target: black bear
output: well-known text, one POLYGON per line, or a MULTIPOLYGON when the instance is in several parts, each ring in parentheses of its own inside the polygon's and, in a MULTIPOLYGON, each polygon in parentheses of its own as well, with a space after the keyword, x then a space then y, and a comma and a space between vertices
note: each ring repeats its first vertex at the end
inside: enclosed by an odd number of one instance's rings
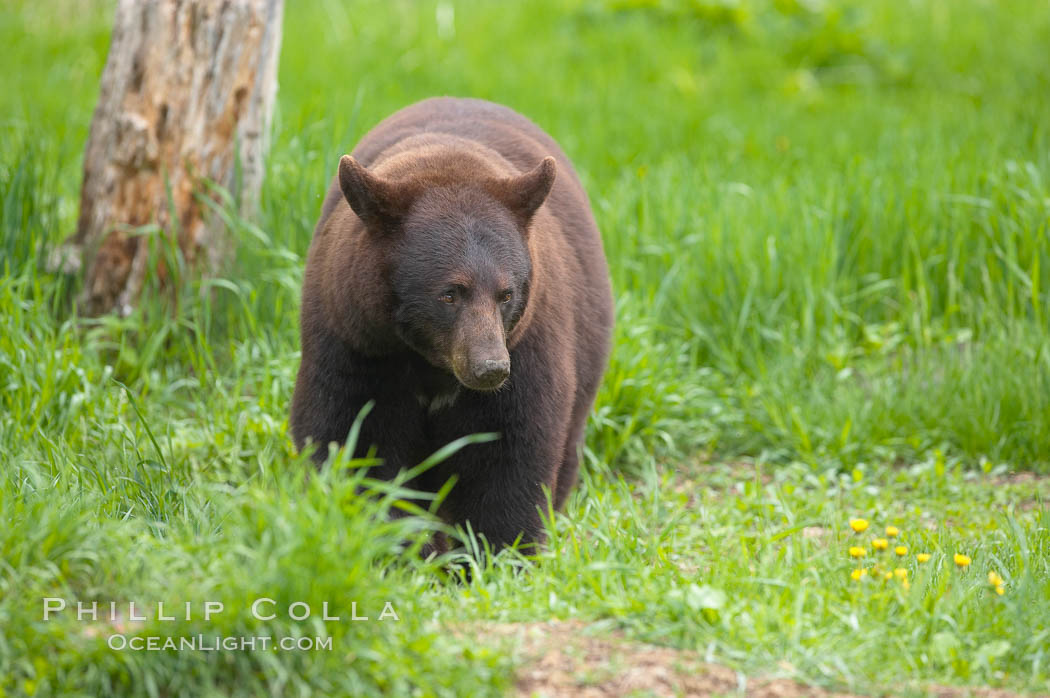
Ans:
POLYGON ((585 192, 569 161, 555 141, 532 122, 506 107, 476 99, 434 98, 409 106, 381 122, 361 140, 350 156, 344 156, 325 199, 309 252, 302 295, 301 326, 302 356, 291 409, 291 428, 297 448, 316 443, 315 460, 324 461, 329 442, 344 443, 361 407, 374 400, 356 443, 359 456, 373 446, 383 462, 369 473, 387 480, 459 437, 486 431, 500 434, 495 441, 468 445, 411 483, 419 491, 437 492, 453 475, 457 479, 438 513, 450 524, 470 523, 496 549, 516 541, 538 542, 543 534, 539 510, 547 505, 543 488, 549 488, 556 508, 562 505, 575 482, 583 430, 607 362, 613 323, 613 301, 601 239, 585 192))

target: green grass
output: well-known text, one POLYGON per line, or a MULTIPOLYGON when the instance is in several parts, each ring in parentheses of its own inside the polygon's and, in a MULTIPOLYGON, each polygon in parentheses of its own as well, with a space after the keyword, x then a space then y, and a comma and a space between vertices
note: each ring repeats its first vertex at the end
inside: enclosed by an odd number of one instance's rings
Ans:
POLYGON ((845 1, 454 3, 454 33, 437 31, 435 3, 287 3, 273 148, 257 223, 223 209, 239 242, 237 263, 220 280, 188 282, 175 305, 158 293, 128 318, 78 319, 63 302, 73 281, 43 271, 46 251, 75 228, 83 149, 108 40, 111 6, 57 0, 0 7, 0 56, 7 67, 0 106, 0 694, 500 695, 513 687, 514 649, 486 637, 484 623, 576 618, 620 629, 632 639, 693 651, 754 677, 777 670, 807 682, 864 693, 923 692, 933 683, 1040 691, 1050 682, 1050 547, 1046 479, 1011 479, 1012 472, 1050 473, 1050 103, 1045 51, 1050 42, 1050 11, 1037 0, 845 1), (397 551, 412 522, 374 523, 394 497, 359 498, 360 465, 342 460, 315 477, 289 444, 286 416, 298 360, 297 307, 305 250, 334 163, 371 125, 401 106, 433 94, 470 95, 507 103, 545 126, 578 165, 603 233, 618 305, 615 351, 590 424, 581 490, 550 524, 551 545, 532 562, 510 554, 463 585, 397 551), (229 611, 210 621, 149 622, 145 634, 330 636, 333 650, 306 652, 115 652, 71 616, 41 621, 43 596, 88 600, 223 601, 229 611), (927 564, 904 558, 912 586, 850 579, 848 518, 901 526, 910 550, 933 553, 927 564), (243 607, 259 596, 314 606, 313 620, 255 622, 243 607), (401 621, 346 622, 350 600, 377 613, 389 599, 401 621), (343 612, 344 622, 323 624, 317 614, 324 599, 343 612), (1001 598, 986 582, 989 569, 1007 579, 1001 598), (974 557, 969 571, 953 569, 955 551, 974 557))

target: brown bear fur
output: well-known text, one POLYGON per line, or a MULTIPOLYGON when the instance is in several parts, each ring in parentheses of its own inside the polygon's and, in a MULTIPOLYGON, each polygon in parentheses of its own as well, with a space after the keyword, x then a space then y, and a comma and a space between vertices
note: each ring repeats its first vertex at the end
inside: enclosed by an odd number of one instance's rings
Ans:
POLYGON ((383 462, 371 474, 388 480, 459 437, 488 431, 501 435, 496 441, 468 445, 411 483, 420 491, 437 492, 450 477, 457 478, 439 513, 451 524, 467 523, 497 548, 520 538, 529 543, 543 538, 539 510, 547 507, 543 487, 550 488, 555 508, 561 507, 576 479, 582 433, 608 359, 614 307, 601 239, 584 190, 569 161, 554 140, 526 118, 505 107, 474 99, 434 98, 407 107, 378 124, 342 161, 324 202, 307 261, 301 312, 302 359, 292 403, 291 426, 297 448, 317 443, 316 461, 324 461, 330 441, 341 445, 363 405, 374 400, 356 445, 357 456, 374 446, 383 462))

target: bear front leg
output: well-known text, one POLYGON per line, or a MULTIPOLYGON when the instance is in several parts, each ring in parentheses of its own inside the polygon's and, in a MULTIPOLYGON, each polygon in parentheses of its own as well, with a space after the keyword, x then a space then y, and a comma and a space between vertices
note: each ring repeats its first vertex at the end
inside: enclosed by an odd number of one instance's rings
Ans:
POLYGON ((455 524, 470 523, 472 529, 486 538, 495 552, 519 539, 525 546, 543 542, 544 534, 541 512, 548 508, 547 489, 554 497, 569 435, 573 388, 572 374, 558 361, 529 350, 527 345, 513 355, 511 376, 507 384, 495 392, 464 391, 452 406, 433 415, 434 434, 442 439, 435 448, 467 434, 492 432, 500 434, 496 441, 468 445, 437 467, 435 475, 440 480, 456 475, 457 481, 441 509, 446 519, 455 524))
POLYGON ((356 356, 337 344, 304 355, 295 387, 290 421, 297 448, 302 449, 308 440, 317 445, 312 459, 320 466, 328 456, 327 445, 332 442, 344 446, 354 421, 369 402, 374 404, 362 423, 353 456, 363 458, 373 446, 383 463, 372 468, 371 476, 389 481, 402 469, 414 466, 426 455, 422 411, 409 390, 404 387, 404 370, 395 362, 356 356))
POLYGON ((466 526, 468 522, 472 531, 486 540, 494 553, 518 541, 524 552, 531 552, 534 545, 543 542, 545 535, 540 512, 546 509, 546 499, 543 486, 551 487, 549 483, 522 478, 517 481, 503 479, 499 484, 487 483, 484 478, 458 482, 450 493, 445 505, 455 524, 466 526))

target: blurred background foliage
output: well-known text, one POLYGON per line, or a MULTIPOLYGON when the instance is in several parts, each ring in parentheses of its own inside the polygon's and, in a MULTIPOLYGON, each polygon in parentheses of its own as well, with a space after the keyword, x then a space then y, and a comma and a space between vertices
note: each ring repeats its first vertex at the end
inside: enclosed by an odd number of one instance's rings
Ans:
MULTIPOLYGON (((244 225, 238 264, 221 283, 242 299, 223 298, 208 322, 235 342, 266 342, 293 365, 300 266, 333 164, 372 125, 402 105, 433 94, 471 95, 509 104, 535 119, 559 140, 582 172, 605 238, 620 309, 616 351, 588 441, 595 461, 629 464, 656 452, 675 456, 703 450, 851 463, 914 457, 943 446, 976 462, 985 457, 1041 467, 1050 448, 1050 360, 1046 351, 1047 237, 1047 104, 1050 76, 1040 48, 1050 37, 1050 15, 1041 1, 913 0, 902 2, 759 0, 728 1, 616 0, 490 4, 478 2, 323 2, 288 5, 273 149, 259 225, 244 225)), ((82 147, 106 47, 110 5, 54 2, 8 5, 0 24, 12 71, 5 91, 2 170, 5 263, 12 274, 73 228, 82 147)), ((130 376, 146 370, 134 341, 119 341, 130 376)), ((44 290, 64 287, 70 280, 36 277, 44 290)), ((177 363, 202 361, 169 351, 177 363)), ((200 312, 190 301, 179 312, 200 312)))

